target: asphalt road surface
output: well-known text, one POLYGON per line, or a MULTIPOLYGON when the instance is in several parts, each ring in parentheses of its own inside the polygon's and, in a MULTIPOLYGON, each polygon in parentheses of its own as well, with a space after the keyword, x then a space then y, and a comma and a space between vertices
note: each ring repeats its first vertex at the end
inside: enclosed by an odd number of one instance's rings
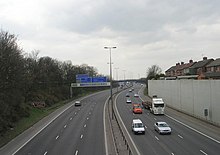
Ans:
POLYGON ((130 97, 133 103, 141 103, 140 98, 135 98, 133 93, 138 93, 141 87, 140 85, 134 85, 134 91, 130 92, 127 90, 119 94, 118 98, 116 100, 117 108, 122 119, 131 137, 137 148, 141 154, 158 155, 216 155, 220 154, 220 145, 219 141, 213 140, 197 132, 174 120, 176 118, 172 118, 165 115, 153 115, 148 109, 143 109, 143 114, 133 114, 132 109, 132 104, 126 103, 126 93, 130 93, 130 97), (160 135, 155 131, 153 126, 156 121, 165 121, 171 126, 172 130, 172 135, 160 135), (132 133, 131 127, 132 119, 137 118, 141 119, 145 126, 146 131, 145 135, 136 135, 132 133))
POLYGON ((67 155, 85 155, 90 154, 97 155, 101 155, 105 154, 105 145, 103 119, 103 114, 104 104, 109 95, 109 91, 104 91, 81 100, 82 106, 76 107, 73 105, 63 113, 43 130, 32 139, 25 145, 15 152, 16 155, 62 155, 60 154, 67 155))

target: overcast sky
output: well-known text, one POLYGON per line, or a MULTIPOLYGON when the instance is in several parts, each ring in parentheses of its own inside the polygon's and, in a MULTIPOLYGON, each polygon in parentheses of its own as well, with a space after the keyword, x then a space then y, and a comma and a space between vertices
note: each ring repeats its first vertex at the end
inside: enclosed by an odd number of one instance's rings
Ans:
POLYGON ((34 50, 40 50, 39 56, 48 56, 61 61, 71 60, 74 65, 88 64, 97 68, 99 73, 109 75, 109 50, 104 49, 104 46, 116 46, 117 48, 112 50, 112 57, 114 78, 116 78, 116 68, 118 68, 118 78, 123 80, 125 72, 125 78, 133 78, 146 77, 146 69, 152 65, 158 65, 162 68, 163 72, 178 62, 187 62, 191 59, 198 62, 204 56, 215 59, 220 57, 220 0, 0 0, 0 28, 18 36, 20 46, 28 53, 34 50))

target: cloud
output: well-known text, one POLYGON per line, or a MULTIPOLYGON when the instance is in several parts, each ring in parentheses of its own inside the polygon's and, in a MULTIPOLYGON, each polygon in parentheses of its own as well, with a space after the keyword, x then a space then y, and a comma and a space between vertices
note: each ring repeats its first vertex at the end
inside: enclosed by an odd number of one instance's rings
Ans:
POLYGON ((109 53, 102 47, 107 46, 118 46, 112 52, 114 67, 119 67, 119 74, 123 78, 123 70, 127 70, 126 72, 135 77, 139 74, 142 76, 146 76, 146 70, 150 65, 158 64, 164 71, 177 62, 182 61, 188 62, 189 59, 199 60, 204 55, 215 58, 220 57, 219 51, 220 21, 220 1, 216 0, 208 1, 210 0, 165 0, 119 0, 61 0, 8 0, 0 2, 0 14, 1 28, 17 35, 23 48, 28 52, 35 49, 40 50, 40 55, 45 56, 49 56, 63 61, 70 60, 75 64, 82 64, 84 63, 95 66, 101 73, 109 74, 109 67, 107 63, 109 60, 109 53))

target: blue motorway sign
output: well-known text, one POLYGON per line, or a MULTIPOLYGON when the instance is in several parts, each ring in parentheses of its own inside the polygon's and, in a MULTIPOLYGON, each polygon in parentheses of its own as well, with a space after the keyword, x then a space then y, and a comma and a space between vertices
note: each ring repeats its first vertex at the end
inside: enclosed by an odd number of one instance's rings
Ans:
POLYGON ((92 80, 92 82, 107 82, 107 78, 105 77, 93 77, 92 80))
POLYGON ((96 83, 103 82, 107 82, 107 78, 105 77, 89 77, 88 74, 79 74, 77 75, 76 76, 76 82, 79 83, 96 83))

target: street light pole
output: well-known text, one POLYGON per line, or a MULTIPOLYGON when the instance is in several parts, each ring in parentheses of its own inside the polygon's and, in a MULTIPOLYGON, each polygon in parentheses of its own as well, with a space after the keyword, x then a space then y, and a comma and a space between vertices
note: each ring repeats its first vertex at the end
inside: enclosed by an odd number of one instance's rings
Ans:
POLYGON ((111 98, 112 110, 112 120, 113 118, 113 104, 112 91, 112 68, 111 55, 111 49, 115 49, 117 47, 104 47, 105 49, 109 49, 110 55, 110 94, 111 98))
POLYGON ((118 66, 116 69, 115 67, 116 72, 116 76, 117 86, 117 93, 118 91, 118 68, 119 70, 118 66))

